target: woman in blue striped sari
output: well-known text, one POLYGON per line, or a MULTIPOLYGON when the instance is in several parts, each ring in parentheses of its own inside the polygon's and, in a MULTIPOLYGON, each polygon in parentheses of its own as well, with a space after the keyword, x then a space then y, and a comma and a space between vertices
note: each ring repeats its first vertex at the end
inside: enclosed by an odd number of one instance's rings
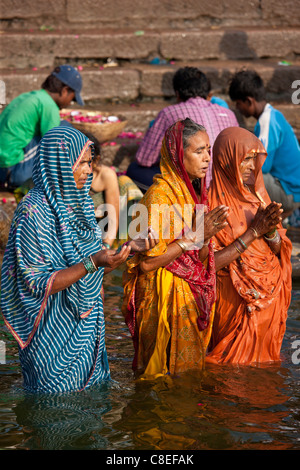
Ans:
POLYGON ((41 140, 33 171, 34 186, 18 205, 12 223, 2 267, 1 280, 1 307, 5 322, 18 343, 20 360, 24 379, 24 389, 33 392, 57 392, 78 391, 110 378, 110 374, 105 345, 105 328, 101 290, 104 271, 110 271, 126 261, 131 249, 135 251, 144 251, 156 243, 150 230, 147 238, 132 241, 117 252, 103 248, 100 230, 97 225, 92 201, 89 195, 92 178, 91 166, 93 150, 93 143, 79 131, 68 127, 56 127, 49 131, 41 140))

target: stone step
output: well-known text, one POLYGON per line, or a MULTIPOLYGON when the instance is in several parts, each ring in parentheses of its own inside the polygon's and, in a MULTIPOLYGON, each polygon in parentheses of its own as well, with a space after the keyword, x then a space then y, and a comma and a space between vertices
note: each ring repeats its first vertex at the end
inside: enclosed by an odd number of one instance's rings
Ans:
POLYGON ((187 61, 212 60, 251 60, 267 58, 293 60, 300 54, 300 31, 298 27, 276 28, 222 28, 216 27, 198 29, 170 29, 156 30, 148 29, 142 30, 128 29, 102 29, 71 31, 67 32, 63 30, 23 32, 25 30, 1 30, 0 67, 12 67, 16 68, 35 67, 53 67, 57 62, 82 59, 105 60, 112 57, 116 59, 129 61, 136 60, 149 60, 157 55, 166 60, 187 61))
POLYGON ((213 2, 206 0, 197 1, 185 0, 177 0, 173 2, 166 0, 153 0, 149 2, 142 0, 112 0, 108 2, 104 0, 85 0, 84 5, 82 0, 25 0, 19 1, 1 0, 1 12, 2 28, 53 28, 73 29, 84 28, 88 30, 92 27, 101 29, 107 27, 116 29, 128 27, 140 29, 147 28, 160 28, 164 30, 171 27, 188 29, 212 26, 229 26, 233 27, 250 26, 270 27, 293 26, 298 26, 300 22, 300 14, 297 1, 287 0, 283 3, 279 0, 251 0, 251 2, 242 2, 238 0, 220 0, 213 2))
MULTIPOLYGON (((174 93, 172 85, 172 76, 179 67, 189 65, 199 67, 210 78, 213 90, 220 96, 228 99, 227 93, 230 77, 236 71, 244 67, 254 69, 260 74, 264 81, 268 95, 268 100, 285 102, 288 104, 292 102, 292 96, 297 90, 291 85, 300 79, 300 59, 294 61, 289 65, 279 65, 280 61, 268 60, 251 60, 247 61, 217 60, 176 61, 172 63, 157 65, 138 62, 132 63, 119 61, 117 66, 103 65, 96 61, 78 60, 68 62, 72 65, 77 65, 83 77, 83 88, 82 95, 87 105, 95 105, 107 103, 146 101, 154 101, 158 99, 168 100, 174 98, 174 93)), ((54 69, 49 67, 43 68, 36 60, 34 67, 22 69, 0 68, 0 78, 6 85, 6 103, 10 102, 16 96, 23 92, 39 88, 46 77, 54 69)))

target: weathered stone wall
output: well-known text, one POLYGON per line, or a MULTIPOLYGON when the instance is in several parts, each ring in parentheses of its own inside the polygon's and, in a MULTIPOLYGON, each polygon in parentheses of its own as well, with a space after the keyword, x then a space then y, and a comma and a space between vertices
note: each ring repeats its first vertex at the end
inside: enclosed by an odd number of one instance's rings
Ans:
POLYGON ((241 27, 245 26, 268 27, 300 26, 300 11, 299 2, 292 0, 252 0, 248 1, 234 0, 222 0, 213 2, 209 0, 153 0, 149 1, 137 0, 75 0, 0 0, 0 10, 1 28, 32 28, 42 26, 46 26, 54 28, 74 29, 78 28, 87 29, 91 27, 104 28, 147 28, 152 29, 177 28, 190 29, 206 27, 241 27))

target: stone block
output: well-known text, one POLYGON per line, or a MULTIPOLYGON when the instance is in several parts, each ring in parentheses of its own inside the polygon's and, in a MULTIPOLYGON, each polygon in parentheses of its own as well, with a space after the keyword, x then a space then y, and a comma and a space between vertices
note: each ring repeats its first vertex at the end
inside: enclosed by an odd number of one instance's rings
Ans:
POLYGON ((201 31, 163 32, 161 35, 161 42, 160 49, 163 57, 182 61, 187 60, 203 60, 207 59, 236 60, 249 60, 264 58, 268 57, 273 58, 286 58, 295 56, 299 54, 300 40, 300 30, 295 29, 293 30, 286 29, 280 30, 253 30, 249 29, 245 30, 222 30, 211 31, 205 30, 201 31))
POLYGON ((292 0, 285 0, 284 2, 277 0, 261 0, 261 5, 262 17, 263 21, 268 23, 269 25, 273 25, 285 27, 290 26, 299 26, 300 22, 300 9, 299 2, 292 0))
POLYGON ((143 28, 148 28, 160 26, 168 27, 173 21, 180 21, 181 25, 186 21, 194 21, 202 17, 221 17, 223 13, 223 2, 210 2, 206 0, 199 2, 195 2, 192 0, 178 0, 174 3, 167 0, 152 0, 150 3, 143 0, 136 0, 134 3, 130 0, 120 0, 95 2, 92 0, 86 0, 83 9, 81 0, 67 0, 67 18, 70 23, 77 23, 80 21, 84 23, 97 22, 101 25, 114 22, 121 27, 125 26, 129 27, 133 24, 138 24, 143 28))
POLYGON ((21 19, 40 18, 46 18, 51 22, 54 18, 58 19, 65 16, 66 10, 65 6, 65 2, 54 0, 1 0, 0 19, 13 19, 17 18, 21 19))
MULTIPOLYGON (((135 70, 131 70, 119 68, 113 70, 109 69, 93 71, 94 70, 82 72, 83 82, 82 96, 84 100, 88 102, 98 101, 99 102, 107 100, 114 101, 119 100, 124 101, 135 100, 139 96, 140 82, 139 72, 135 70)), ((0 79, 4 81, 6 86, 6 102, 8 103, 21 93, 40 88, 44 80, 51 71, 51 68, 42 72, 37 72, 27 71, 27 73, 0 73, 0 79)))
POLYGON ((136 99, 139 95, 140 79, 138 70, 130 70, 120 67, 112 67, 114 68, 95 72, 93 71, 88 71, 83 74, 83 91, 82 95, 84 100, 88 101, 99 100, 97 101, 106 100, 120 100, 127 101, 136 99))

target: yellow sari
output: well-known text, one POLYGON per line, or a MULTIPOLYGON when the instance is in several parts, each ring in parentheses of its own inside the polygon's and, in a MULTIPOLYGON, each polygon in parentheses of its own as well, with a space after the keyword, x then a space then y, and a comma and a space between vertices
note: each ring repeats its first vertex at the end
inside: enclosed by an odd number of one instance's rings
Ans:
MULTIPOLYGON (((139 267, 140 262, 147 257, 154 257, 164 254, 169 244, 179 237, 183 228, 182 218, 175 214, 184 212, 186 207, 192 208, 183 222, 190 227, 195 205, 195 193, 182 165, 182 125, 179 121, 167 131, 161 151, 161 174, 155 176, 153 184, 140 202, 147 208, 147 224, 152 226, 159 235, 159 243, 152 249, 142 255, 138 254, 128 261, 123 280, 124 290, 123 314, 131 332, 135 348, 135 356, 132 367, 142 378, 152 378, 169 373, 177 374, 189 369, 203 369, 205 362, 205 354, 210 340, 214 313, 215 281, 213 254, 212 247, 205 267, 197 257, 195 267, 203 281, 201 288, 205 289, 205 304, 209 306, 209 311, 200 331, 199 320, 203 314, 200 310, 201 302, 195 298, 194 288, 188 281, 176 274, 170 265, 144 274, 139 267), (174 217, 167 217, 163 209, 177 206, 174 217)), ((187 255, 182 265, 184 270, 190 259, 187 255)), ((198 203, 206 201, 206 189, 204 196, 198 203)))

